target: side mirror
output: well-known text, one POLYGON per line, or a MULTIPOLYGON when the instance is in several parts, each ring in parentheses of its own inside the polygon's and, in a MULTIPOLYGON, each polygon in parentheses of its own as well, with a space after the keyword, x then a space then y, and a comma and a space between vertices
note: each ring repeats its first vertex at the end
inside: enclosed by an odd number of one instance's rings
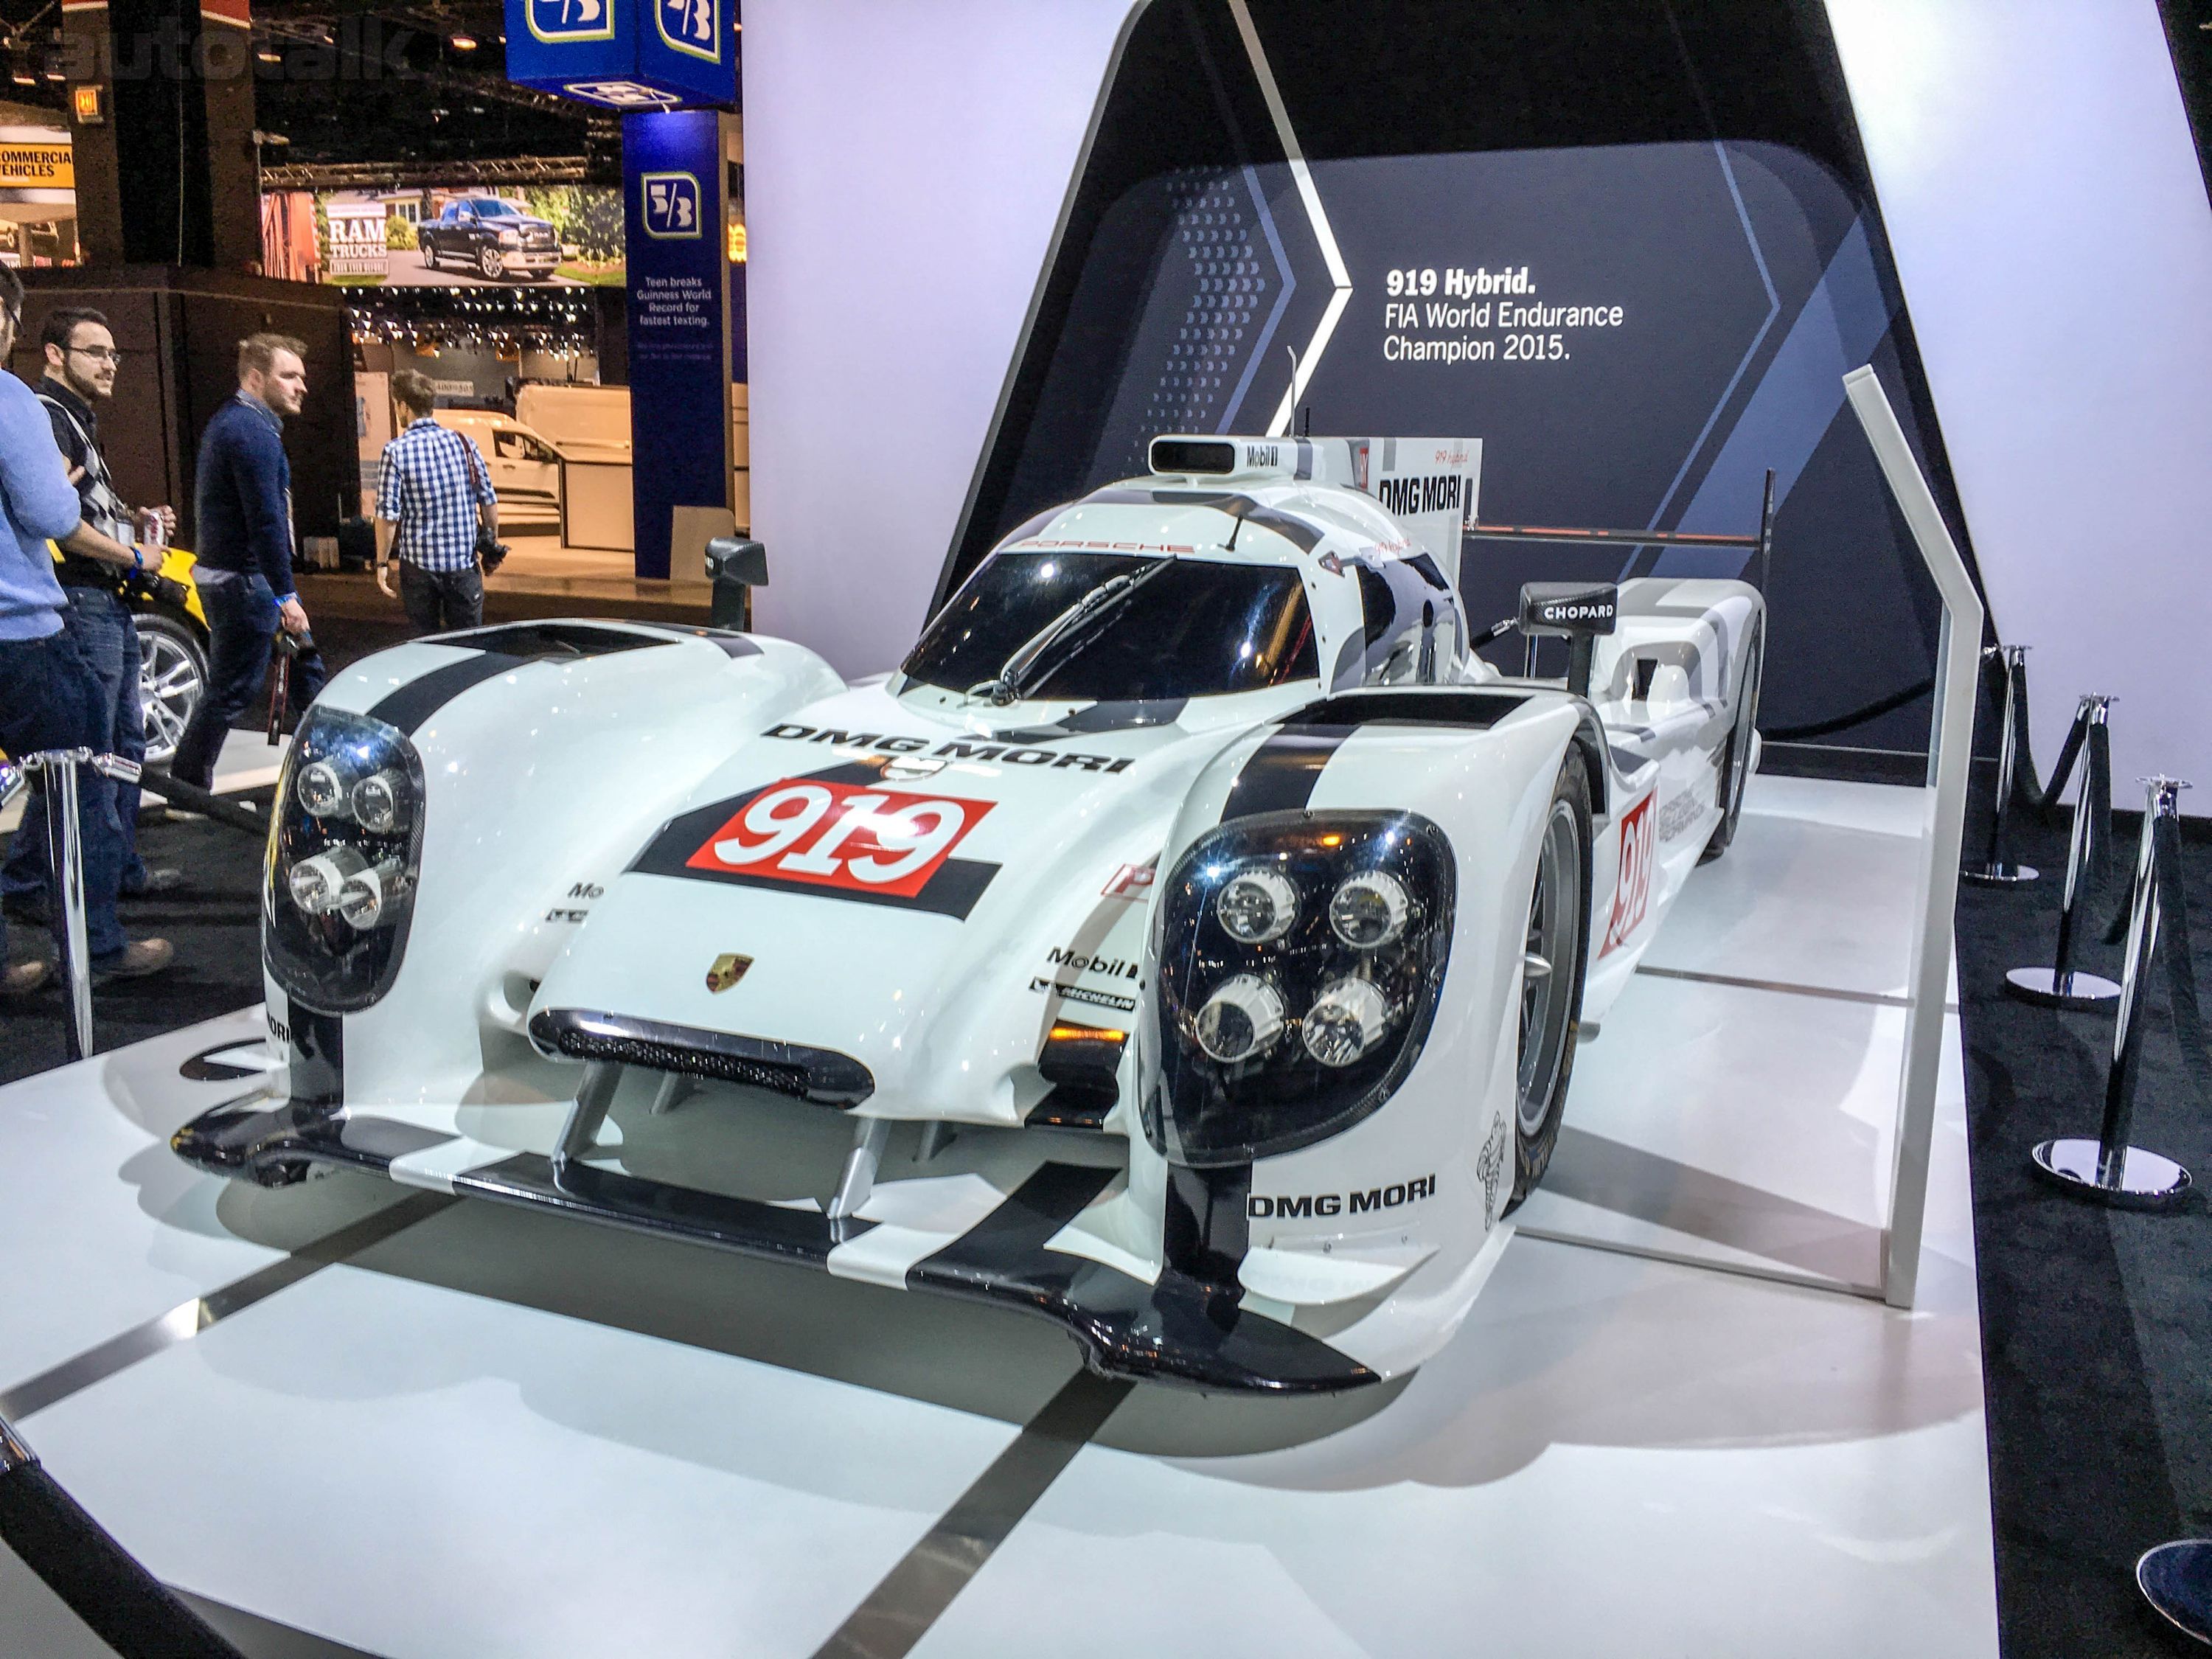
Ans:
POLYGON ((737 537, 717 537, 708 541, 703 553, 708 579, 718 586, 727 584, 759 586, 769 584, 764 544, 757 541, 737 537))
POLYGON ((718 537, 708 540, 704 550, 704 564, 711 586, 709 621, 714 627, 747 629, 750 625, 750 588, 769 583, 765 547, 758 541, 736 537, 718 537))

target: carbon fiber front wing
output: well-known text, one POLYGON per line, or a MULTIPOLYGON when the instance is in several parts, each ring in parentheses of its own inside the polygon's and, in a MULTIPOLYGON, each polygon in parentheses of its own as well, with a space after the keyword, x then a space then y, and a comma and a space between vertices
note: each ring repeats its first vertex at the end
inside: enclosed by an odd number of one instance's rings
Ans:
MULTIPOLYGON (((1339 1391, 1378 1382, 1378 1374, 1320 1340, 1242 1306, 1239 1293, 1166 1268, 1154 1285, 1114 1267, 1045 1247, 1114 1177, 1104 1167, 1042 1164, 978 1224, 908 1270, 905 1286, 1015 1309, 1060 1323, 1077 1342, 1090 1369, 1101 1373, 1218 1391, 1282 1395, 1339 1391)), ((754 1257, 827 1269, 830 1252, 875 1224, 641 1178, 614 1169, 525 1152, 453 1175, 453 1191, 702 1243, 754 1257)), ((455 1138, 415 1124, 328 1107, 292 1104, 267 1108, 257 1099, 216 1108, 178 1131, 171 1144, 189 1164, 218 1175, 276 1187, 302 1179, 312 1164, 340 1165, 389 1176, 393 1160, 428 1151, 455 1138)))

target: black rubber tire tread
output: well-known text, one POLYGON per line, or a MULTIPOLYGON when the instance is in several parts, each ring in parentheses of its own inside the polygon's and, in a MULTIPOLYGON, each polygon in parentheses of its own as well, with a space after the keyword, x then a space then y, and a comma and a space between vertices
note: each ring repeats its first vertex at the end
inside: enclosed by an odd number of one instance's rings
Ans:
POLYGON ((1591 909, 1593 829, 1589 773, 1583 755, 1571 749, 1559 773, 1544 815, 1544 823, 1550 823, 1552 805, 1562 799, 1571 802, 1577 824, 1579 849, 1579 912, 1573 934, 1578 945, 1560 1062, 1539 1131, 1532 1136, 1522 1133, 1517 1106, 1514 1115, 1515 1174, 1511 1197, 1500 1216, 1511 1214, 1540 1182, 1556 1146, 1572 1074, 1589 964, 1591 909))
MULTIPOLYGON (((1744 677, 1750 684, 1750 695, 1741 701, 1721 757, 1720 775, 1725 787, 1735 769, 1737 745, 1748 744, 1756 728, 1757 703, 1763 684, 1764 617, 1755 624, 1746 648, 1744 677)), ((1719 859, 1731 845, 1739 825, 1751 773, 1747 764, 1741 786, 1735 788, 1720 823, 1717 825, 1698 859, 1701 865, 1719 859)))

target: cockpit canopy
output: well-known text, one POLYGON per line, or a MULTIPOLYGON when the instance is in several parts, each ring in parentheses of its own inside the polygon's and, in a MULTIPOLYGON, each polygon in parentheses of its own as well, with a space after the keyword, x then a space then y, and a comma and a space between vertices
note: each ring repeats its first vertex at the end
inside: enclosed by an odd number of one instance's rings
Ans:
MULTIPOLYGON (((1090 625, 1070 629, 1038 661, 1024 694, 1036 699, 1082 701, 1169 699, 1252 691, 1320 677, 1313 620, 1297 569, 1179 556, 1127 589, 1090 625)), ((908 680, 962 692, 999 678, 1011 659, 1101 586, 1158 562, 1147 556, 1111 553, 1002 550, 991 555, 929 624, 902 668, 908 680)))

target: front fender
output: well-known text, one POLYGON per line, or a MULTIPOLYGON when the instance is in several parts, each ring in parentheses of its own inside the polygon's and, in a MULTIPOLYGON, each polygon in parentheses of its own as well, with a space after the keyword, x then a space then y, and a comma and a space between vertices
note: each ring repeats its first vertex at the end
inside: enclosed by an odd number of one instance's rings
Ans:
POLYGON ((461 1101, 495 1066, 563 1090, 521 1034, 531 994, 617 872, 691 788, 746 737, 790 708, 840 689, 838 677, 814 653, 786 641, 640 624, 549 623, 416 642, 364 659, 328 685, 319 702, 408 725, 422 766, 425 790, 420 882, 404 959, 389 990, 374 1006, 344 1018, 344 1095, 348 1102, 461 1101), (552 651, 514 659, 519 647, 547 643, 565 629, 611 636, 615 649, 580 655, 552 651), (436 701, 440 675, 456 694, 436 701))

